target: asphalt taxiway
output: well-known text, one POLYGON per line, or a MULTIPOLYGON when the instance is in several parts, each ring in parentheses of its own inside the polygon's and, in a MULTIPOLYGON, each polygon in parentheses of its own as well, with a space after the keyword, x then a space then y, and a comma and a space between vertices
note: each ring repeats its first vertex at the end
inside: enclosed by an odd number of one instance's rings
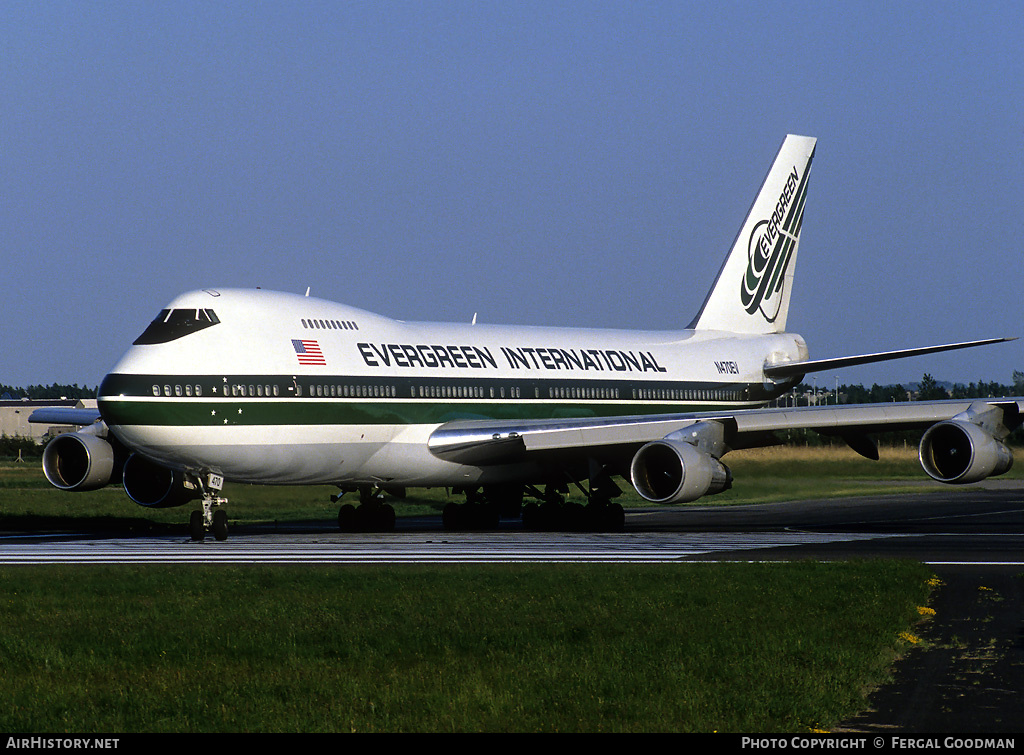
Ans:
POLYGON ((341 533, 328 521, 272 525, 235 525, 228 540, 194 543, 184 534, 129 536, 115 532, 0 533, 0 563, 315 563, 674 562, 720 560, 837 560, 853 558, 908 558, 932 564, 980 564, 1024 567, 1024 483, 1011 482, 1000 485, 928 489, 919 494, 817 500, 735 507, 695 506, 628 510, 624 533, 546 533, 526 531, 517 520, 504 520, 498 530, 486 532, 446 532, 439 516, 402 518, 393 534, 341 533))

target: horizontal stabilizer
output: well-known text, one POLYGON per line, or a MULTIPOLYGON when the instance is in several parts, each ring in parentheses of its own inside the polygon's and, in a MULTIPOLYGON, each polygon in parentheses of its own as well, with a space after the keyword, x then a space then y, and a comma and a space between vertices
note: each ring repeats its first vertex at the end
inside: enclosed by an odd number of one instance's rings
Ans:
POLYGON ((854 356, 765 365, 764 372, 766 377, 775 380, 801 377, 805 374, 846 367, 910 357, 1016 340, 1015 338, 997 338, 973 341, 854 356))

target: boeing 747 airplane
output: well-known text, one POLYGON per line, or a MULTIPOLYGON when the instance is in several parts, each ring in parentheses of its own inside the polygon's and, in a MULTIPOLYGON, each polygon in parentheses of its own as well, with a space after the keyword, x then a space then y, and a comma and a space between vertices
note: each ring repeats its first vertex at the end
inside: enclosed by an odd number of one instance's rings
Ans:
POLYGON ((329 484, 360 494, 361 506, 342 505, 338 523, 344 528, 391 528, 395 514, 380 496, 413 487, 448 487, 465 492, 468 501, 445 509, 447 527, 496 523, 497 508, 523 512, 525 525, 537 527, 549 510, 557 511, 567 485, 576 485, 587 494, 586 522, 602 529, 620 529, 624 518, 615 477, 627 478, 642 498, 661 505, 688 502, 729 489, 733 477, 722 460, 729 450, 774 444, 778 430, 804 428, 841 436, 858 452, 877 459, 872 432, 921 427, 920 459, 926 474, 945 483, 967 483, 1008 471, 1013 459, 1003 440, 1021 421, 1022 398, 789 408, 766 406, 811 372, 1008 340, 996 339, 812 361, 803 338, 786 330, 795 264, 815 143, 813 137, 787 136, 700 311, 686 329, 661 332, 402 322, 317 298, 280 292, 210 288, 181 295, 159 313, 100 384, 97 412, 36 411, 32 421, 80 423, 85 429, 55 437, 44 450, 43 467, 49 482, 65 491, 87 491, 119 482, 134 503, 155 508, 201 502, 190 518, 192 538, 228 537, 223 481, 278 485, 329 484))

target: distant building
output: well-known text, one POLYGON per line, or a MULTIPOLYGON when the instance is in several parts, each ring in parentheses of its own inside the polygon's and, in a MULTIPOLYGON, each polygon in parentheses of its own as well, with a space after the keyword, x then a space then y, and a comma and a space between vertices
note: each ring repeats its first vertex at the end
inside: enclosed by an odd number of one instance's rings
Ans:
POLYGON ((40 408, 62 407, 95 409, 97 405, 96 399, 23 399, 21 400, 0 400, 0 436, 17 437, 29 437, 40 443, 52 436, 62 433, 76 430, 77 426, 63 425, 30 424, 28 420, 33 411, 40 408))

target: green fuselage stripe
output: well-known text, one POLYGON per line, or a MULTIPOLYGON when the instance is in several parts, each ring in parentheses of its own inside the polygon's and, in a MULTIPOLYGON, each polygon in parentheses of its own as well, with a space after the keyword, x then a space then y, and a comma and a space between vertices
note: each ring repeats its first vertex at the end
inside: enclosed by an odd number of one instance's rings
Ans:
POLYGON ((297 401, 277 401, 197 403, 179 400, 127 401, 107 399, 100 401, 100 410, 106 422, 113 425, 215 426, 242 425, 376 425, 437 424, 459 419, 549 419, 639 415, 666 413, 712 411, 721 408, 721 404, 714 405, 683 403, 564 403, 513 401, 478 403, 395 401, 367 402, 351 399, 297 401))
POLYGON ((99 389, 99 408, 106 423, 116 425, 211 426, 240 425, 323 425, 436 424, 458 419, 551 419, 709 411, 728 406, 750 406, 770 399, 760 384, 638 381, 576 381, 570 380, 458 379, 327 376, 323 377, 242 376, 224 377, 201 376, 109 375, 99 389))

